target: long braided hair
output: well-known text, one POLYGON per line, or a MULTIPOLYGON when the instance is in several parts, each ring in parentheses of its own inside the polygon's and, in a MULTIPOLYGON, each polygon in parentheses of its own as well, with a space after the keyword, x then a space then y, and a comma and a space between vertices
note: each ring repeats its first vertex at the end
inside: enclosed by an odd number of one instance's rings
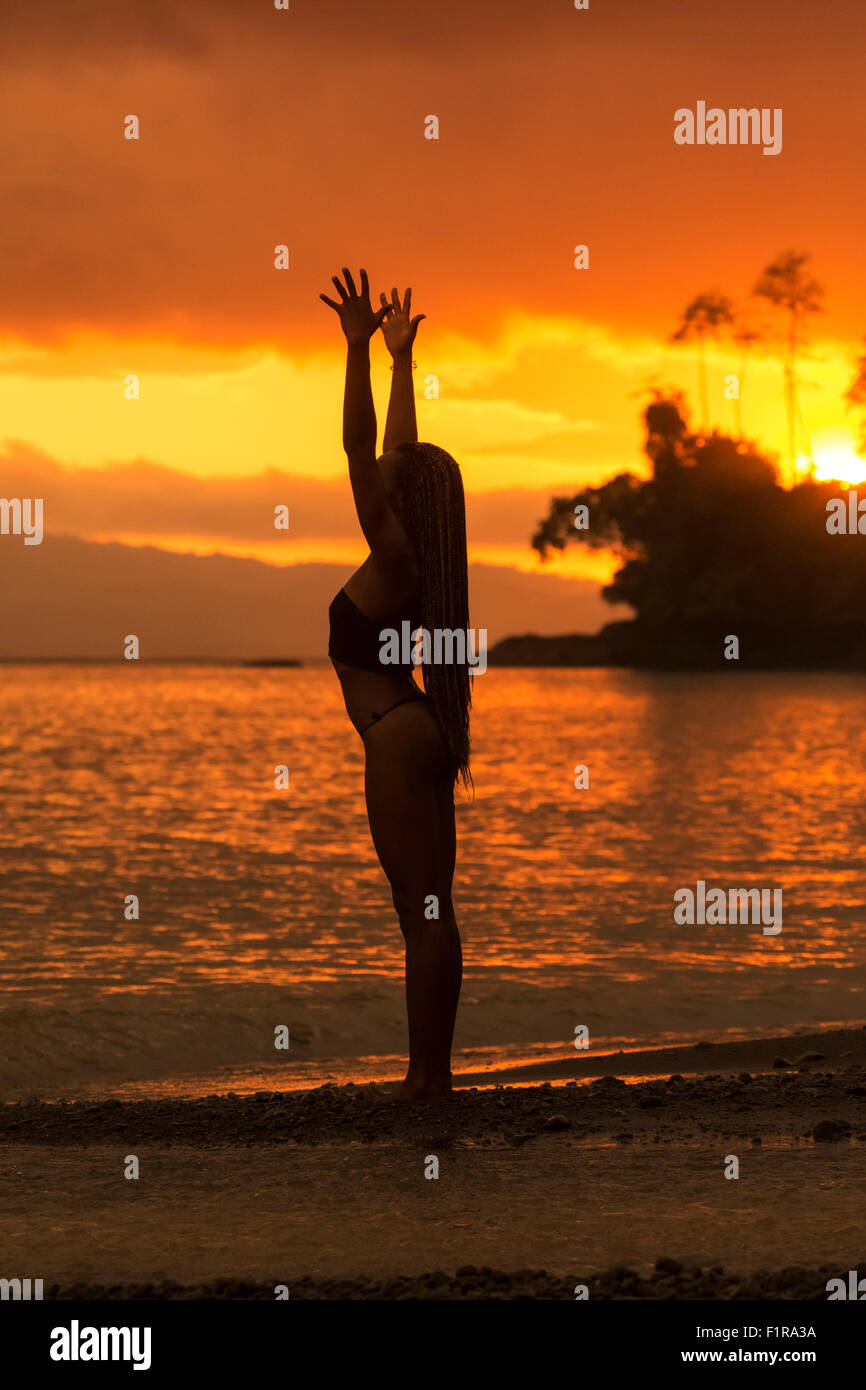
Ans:
MULTIPOLYGON (((400 517, 414 551, 420 574, 420 624, 431 637, 435 629, 462 630, 469 641, 468 581, 464 491, 459 466, 450 454, 431 443, 403 443, 394 451, 402 458, 397 481, 400 517)), ((424 662, 422 669, 424 687, 433 704, 437 720, 451 756, 454 780, 461 779, 467 790, 473 786, 470 770, 469 714, 471 703, 471 679, 468 662, 424 662)))

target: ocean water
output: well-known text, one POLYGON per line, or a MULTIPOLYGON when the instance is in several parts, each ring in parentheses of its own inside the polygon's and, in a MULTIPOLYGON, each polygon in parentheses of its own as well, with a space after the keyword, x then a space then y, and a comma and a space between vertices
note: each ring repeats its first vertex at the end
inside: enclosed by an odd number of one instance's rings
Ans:
MULTIPOLYGON (((362 744, 346 719, 337 682, 326 663, 297 669, 153 665, 1 665, 0 678, 0 1091, 3 1098, 207 1093, 397 1077, 405 1051, 401 939, 364 817, 362 744), (289 789, 273 788, 277 764, 289 767, 289 789), (289 1028, 289 1051, 273 1047, 278 1026, 289 1028), (138 920, 124 917, 128 894, 139 898, 138 920)), ((833 674, 681 674, 493 669, 476 679, 473 723, 476 800, 459 800, 456 911, 464 938, 465 976, 454 1070, 493 1069, 519 1061, 574 1056, 574 1027, 585 1025, 593 1051, 865 1021, 866 678, 833 674), (782 889, 783 930, 765 937, 759 924, 676 925, 673 892, 701 880, 709 886, 782 889), (589 767, 589 787, 573 787, 578 763, 589 767)))

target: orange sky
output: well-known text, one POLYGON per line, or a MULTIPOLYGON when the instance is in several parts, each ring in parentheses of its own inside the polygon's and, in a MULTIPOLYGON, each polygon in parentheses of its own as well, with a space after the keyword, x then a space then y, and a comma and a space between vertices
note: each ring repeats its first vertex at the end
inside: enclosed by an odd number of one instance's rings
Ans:
MULTIPOLYGON (((48 522, 80 534, 289 559, 351 559, 364 553, 344 494, 325 485, 344 474, 340 447, 341 343, 335 318, 316 298, 340 264, 367 265, 375 289, 414 284, 414 308, 427 314, 417 346, 420 431, 460 459, 469 494, 472 557, 532 565, 526 543, 548 496, 639 465, 641 393, 652 380, 680 384, 696 402, 693 350, 666 342, 686 301, 713 287, 743 299, 764 264, 786 246, 811 251, 828 310, 816 322, 801 398, 816 457, 851 459, 855 425, 840 403, 866 328, 863 246, 862 119, 857 113, 866 22, 859 4, 769 0, 720 6, 597 0, 581 13, 568 3, 291 0, 291 10, 219 0, 125 6, 49 2, 0 10, 0 38, 8 67, 0 97, 5 149, 0 181, 4 282, 0 313, 0 407, 4 493, 43 478, 48 522), (783 108, 783 153, 768 159, 756 148, 675 146, 673 111, 697 102, 783 108), (276 542, 247 513, 274 492, 292 511, 292 533, 276 542), (574 244, 589 244, 590 270, 573 269, 574 244), (138 373, 142 399, 123 400, 123 379, 138 373), (291 269, 273 269, 273 246, 289 245, 291 269), (123 140, 123 118, 139 115, 141 139, 123 140), (439 116, 440 140, 424 140, 424 116, 439 116), (439 377, 439 400, 422 399, 427 375, 439 377)), ((751 362, 743 395, 744 424, 769 450, 784 451, 785 433, 778 363, 767 354, 751 362)), ((734 425, 722 380, 739 365, 736 350, 724 345, 708 356, 711 415, 724 429, 734 425)), ((383 344, 373 345, 380 423, 390 376, 383 344)), ((610 561, 576 552, 568 568, 606 578, 610 561)))

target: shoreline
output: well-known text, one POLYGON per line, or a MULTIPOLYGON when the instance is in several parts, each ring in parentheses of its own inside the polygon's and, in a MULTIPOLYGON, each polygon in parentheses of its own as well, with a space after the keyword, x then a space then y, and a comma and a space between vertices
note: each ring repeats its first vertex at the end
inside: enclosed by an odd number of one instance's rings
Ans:
MULTIPOLYGON (((564 1055, 564 1045, 539 1044, 549 1055, 511 1044, 482 1050, 501 1059, 491 1066, 470 1044, 454 1057, 453 1085, 457 1092, 471 1088, 486 1089, 504 1085, 516 1087, 575 1081, 582 1086, 598 1076, 612 1073, 635 1079, 649 1079, 674 1073, 696 1075, 710 1071, 771 1070, 778 1057, 796 1066, 805 1053, 821 1052, 831 1067, 856 1062, 866 1065, 866 1025, 859 1022, 824 1028, 802 1025, 790 1033, 770 1032, 768 1036, 742 1037, 717 1042, 706 1039, 603 1050, 589 1049, 564 1055)), ((389 1090, 397 1086, 405 1070, 405 1058, 399 1054, 355 1059, 339 1055, 316 1057, 299 1028, 301 1053, 283 1064, 253 1061, 169 1072, 149 1058, 130 1058, 130 1071, 125 1075, 119 1058, 110 1069, 92 1067, 86 1083, 73 1077, 42 1079, 34 1068, 26 1077, 9 1067, 0 1084, 0 1104, 16 1102, 54 1104, 175 1100, 190 1102, 208 1097, 229 1096, 250 1097, 262 1092, 301 1094, 327 1086, 341 1089, 374 1084, 389 1090)))
MULTIPOLYGON (((646 1074, 647 1053, 597 1058, 579 1082, 573 1074, 511 1084, 486 1074, 484 1087, 471 1085, 471 1077, 460 1077, 451 1097, 443 1101, 400 1101, 388 1099, 398 1083, 381 1086, 330 1083, 308 1090, 262 1090, 245 1096, 231 1092, 191 1098, 68 1100, 17 1100, 0 1105, 0 1144, 88 1146, 122 1142, 193 1146, 323 1145, 346 1143, 425 1142, 425 1136, 438 1135, 451 1144, 522 1143, 543 1131, 568 1131, 570 1142, 607 1134, 613 1142, 641 1140, 679 1144, 701 1135, 746 1136, 754 1142, 811 1139, 821 1122, 842 1126, 839 1137, 866 1138, 866 1029, 853 1036, 845 1032, 809 1035, 797 1042, 823 1045, 782 1059, 778 1040, 693 1047, 688 1067, 681 1049, 662 1049, 664 1059, 677 1064, 646 1074), (562 1123, 550 1124, 555 1111, 562 1123), (790 1064, 772 1066, 773 1058, 790 1064)), ((548 1071, 558 1064, 538 1064, 548 1071)))
POLYGON ((683 1075, 717 1071, 772 1070, 778 1057, 796 1068, 805 1054, 821 1052, 828 1066, 866 1064, 866 1025, 717 1043, 705 1041, 685 1045, 673 1044, 655 1048, 640 1048, 593 1055, 589 1050, 568 1058, 522 1064, 485 1071, 458 1074, 453 1079, 456 1087, 519 1083, 527 1084, 588 1079, 610 1073, 637 1078, 654 1078, 680 1071, 683 1075))
POLYGON ((0 1237, 9 1267, 35 1272, 53 1299, 272 1299, 281 1283, 295 1300, 575 1299, 575 1284, 587 1284, 589 1299, 825 1299, 827 1281, 866 1267, 862 1218, 863 1173, 866 1166, 866 1029, 595 1057, 572 1060, 570 1079, 473 1088, 465 1076, 449 1102, 384 1103, 369 1087, 325 1085, 315 1090, 165 1100, 4 1103, 0 1108, 0 1142, 5 1150, 0 1237), (124 1180, 130 1155, 139 1161, 137 1181, 124 1180), (772 1067, 782 1051, 787 1059, 799 1067, 772 1067), (724 1181, 733 1157, 739 1181, 724 1181), (650 1061, 659 1074, 637 1080, 650 1061))

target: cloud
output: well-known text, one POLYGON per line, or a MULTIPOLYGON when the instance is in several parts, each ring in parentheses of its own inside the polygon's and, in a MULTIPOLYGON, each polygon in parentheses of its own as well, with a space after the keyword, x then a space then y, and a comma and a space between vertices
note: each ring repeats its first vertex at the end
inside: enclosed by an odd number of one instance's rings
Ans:
POLYGON ((317 296, 341 263, 366 261, 377 287, 414 282, 432 319, 489 334, 516 305, 531 314, 566 312, 657 329, 701 280, 723 276, 735 293, 790 236, 792 213, 810 187, 809 244, 848 291, 831 307, 845 334, 858 332, 866 312, 857 234, 865 193, 849 175, 860 151, 849 95, 860 86, 860 59, 844 7, 805 8, 805 0, 771 0, 759 7, 734 0, 723 17, 696 11, 683 26, 678 0, 630 1, 579 13, 566 3, 369 0, 319 0, 284 11, 230 0, 154 0, 129 10, 112 3, 42 1, 0 7, 0 35, 7 67, 0 102, 4 141, 0 254, 12 273, 4 285, 0 332, 48 343, 84 327, 118 335, 167 334, 194 343, 323 343, 334 333, 317 296), (785 107, 785 158, 754 161, 754 150, 681 150, 672 143, 672 112, 694 93, 694 62, 707 94, 730 91, 734 70, 738 99, 785 107), (571 248, 580 241, 591 248, 591 270, 575 272, 571 248), (123 140, 123 118, 133 112, 141 119, 141 140, 123 140), (424 117, 432 111, 441 119, 440 140, 424 140, 424 117), (273 269, 273 249, 280 242, 290 247, 290 270, 273 269), (796 13, 808 27, 809 45, 796 39, 796 13))
MULTIPOLYGON (((44 498, 46 531, 85 539, 175 537, 248 542, 256 548, 279 540, 288 562, 295 542, 307 549, 310 541, 361 538, 347 479, 322 479, 271 469, 249 476, 198 477, 144 459, 96 468, 70 468, 24 442, 7 441, 0 455, 0 471, 5 496, 44 498), (274 533, 274 508, 279 504, 289 507, 290 532, 274 533)), ((469 496, 469 542, 482 546, 528 545, 537 520, 546 512, 550 493, 545 487, 490 490, 469 496)))

